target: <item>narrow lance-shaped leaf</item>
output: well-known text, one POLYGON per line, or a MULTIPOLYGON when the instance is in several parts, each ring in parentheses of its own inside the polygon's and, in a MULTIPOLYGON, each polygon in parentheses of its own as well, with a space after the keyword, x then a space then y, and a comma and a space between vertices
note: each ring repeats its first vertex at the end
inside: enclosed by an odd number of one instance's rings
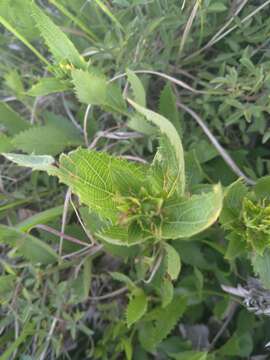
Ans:
POLYGON ((55 160, 52 156, 42 155, 26 155, 20 154, 6 153, 1 154, 6 157, 9 160, 15 163, 20 166, 32 168, 34 170, 38 170, 45 171, 50 175, 56 175, 57 173, 57 168, 53 165, 55 161, 55 160))
POLYGON ((22 232, 18 230, 4 225, 0 225, 0 241, 10 246, 17 248, 19 253, 31 262, 35 264, 40 263, 45 265, 53 263, 58 260, 58 256, 51 247, 37 238, 31 235, 22 232))
POLYGON ((31 4, 32 15, 36 23, 39 30, 54 58, 56 62, 60 62, 64 60, 67 60, 73 65, 77 68, 86 69, 86 63, 83 58, 73 44, 69 39, 39 7, 34 3, 31 4))
POLYGON ((155 163, 160 163, 163 170, 165 176, 168 182, 168 187, 169 196, 173 194, 176 189, 179 195, 183 195, 185 191, 185 177, 184 154, 182 145, 181 140, 175 128, 171 122, 163 116, 143 107, 128 99, 128 101, 135 109, 137 111, 144 116, 146 120, 158 127, 162 135, 161 142, 161 146, 155 158, 155 163))
POLYGON ((136 73, 128 69, 126 71, 128 79, 129 83, 130 82, 134 97, 135 102, 141 106, 145 107, 146 105, 146 97, 144 88, 142 83, 136 74, 136 73))

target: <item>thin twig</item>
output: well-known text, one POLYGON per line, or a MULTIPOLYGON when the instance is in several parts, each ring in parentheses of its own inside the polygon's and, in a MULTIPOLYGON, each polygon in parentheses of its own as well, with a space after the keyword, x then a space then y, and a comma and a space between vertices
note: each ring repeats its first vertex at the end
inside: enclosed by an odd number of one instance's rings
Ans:
POLYGON ((73 208, 79 222, 83 229, 85 233, 89 239, 91 243, 91 245, 94 245, 95 242, 92 236, 88 231, 85 226, 79 214, 79 213, 74 204, 71 197, 70 198, 70 202, 73 208))
POLYGON ((76 120, 70 110, 68 106, 67 105, 66 100, 64 94, 62 94, 63 105, 67 115, 73 124, 80 132, 81 133, 83 134, 84 132, 81 126, 76 120))
MULTIPOLYGON (((205 94, 205 91, 198 90, 192 87, 186 83, 180 80, 166 74, 159 72, 151 70, 136 70, 133 72, 140 74, 140 73, 144 74, 148 74, 155 75, 170 81, 175 84, 190 91, 191 92, 198 94, 205 94)), ((124 77, 128 74, 125 73, 123 73, 113 77, 110 81, 111 82, 124 77)))
POLYGON ((227 164, 237 176, 243 178, 246 182, 246 183, 250 185, 254 185, 256 182, 250 178, 246 176, 231 157, 218 141, 214 135, 211 132, 199 115, 187 106, 178 101, 176 104, 179 107, 189 113, 202 129, 210 141, 216 149, 227 164))
POLYGON ((126 159, 133 161, 139 162, 145 164, 149 163, 145 160, 137 156, 127 155, 123 155, 118 157, 126 159))
MULTIPOLYGON (((39 356, 39 360, 44 360, 46 355, 49 344, 49 343, 51 339, 57 323, 58 321, 59 314, 57 314, 53 319, 51 327, 48 334, 47 339, 46 337, 45 347, 40 357, 39 356)), ((60 311, 57 312, 60 313, 60 311)))
POLYGON ((233 317, 238 306, 239 305, 233 302, 232 302, 230 307, 228 316, 227 317, 217 334, 216 334, 214 338, 210 344, 208 348, 208 351, 211 351, 214 347, 218 340, 224 332, 228 326, 233 317))
POLYGON ((48 232, 57 236, 61 236, 64 239, 79 245, 86 246, 88 246, 88 244, 74 237, 63 233, 56 230, 55 229, 43 224, 38 224, 31 228, 38 228, 48 232))
POLYGON ((96 301, 109 299, 113 297, 117 296, 129 290, 128 289, 125 285, 125 287, 123 287, 117 290, 107 294, 100 296, 90 297, 89 300, 96 301))
POLYGON ((147 280, 143 280, 143 281, 145 284, 149 284, 151 282, 155 275, 158 270, 163 258, 163 253, 162 251, 160 255, 159 255, 157 260, 154 266, 148 279, 147 280))
MULTIPOLYGON (((66 192, 64 204, 62 217, 61 226, 61 233, 65 233, 65 228, 67 220, 68 211, 70 198, 71 198, 71 190, 72 189, 68 188, 67 192, 66 192)), ((60 237, 59 250, 59 256, 61 256, 63 248, 63 236, 60 237)))
POLYGON ((88 147, 89 145, 88 137, 87 126, 89 113, 91 109, 91 104, 88 104, 84 115, 83 126, 83 130, 85 146, 88 147))
POLYGON ((196 2, 192 10, 188 20, 185 27, 181 40, 179 49, 178 53, 178 57, 180 57, 184 47, 186 40, 191 29, 193 23, 195 19, 199 6, 199 0, 195 0, 196 2))

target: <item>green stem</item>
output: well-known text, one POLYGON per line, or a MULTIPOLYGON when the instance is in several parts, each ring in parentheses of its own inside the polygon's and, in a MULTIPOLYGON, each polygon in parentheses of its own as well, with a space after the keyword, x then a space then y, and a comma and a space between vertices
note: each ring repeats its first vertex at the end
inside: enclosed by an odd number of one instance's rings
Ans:
POLYGON ((48 66, 51 64, 46 60, 46 59, 36 48, 32 46, 30 42, 22 35, 8 22, 1 16, 0 17, 0 23, 9 31, 14 35, 26 46, 43 62, 48 66))

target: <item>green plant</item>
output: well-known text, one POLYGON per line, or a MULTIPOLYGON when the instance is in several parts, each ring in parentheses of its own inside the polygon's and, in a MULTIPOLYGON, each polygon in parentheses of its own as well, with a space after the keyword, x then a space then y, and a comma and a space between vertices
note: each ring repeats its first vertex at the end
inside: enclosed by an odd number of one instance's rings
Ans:
POLYGON ((268 140, 269 86, 269 30, 268 1, 232 2, 227 0, 179 1, 117 0, 113 1, 53 0, 46 2, 26 0, 3 0, 0 5, 0 43, 1 53, 0 150, 1 154, 0 199, 0 304, 0 359, 135 359, 239 359, 261 355, 270 337, 268 319, 249 312, 268 313, 269 265, 269 158, 268 140), (235 305, 237 300, 222 290, 228 288, 234 296, 242 291, 246 308, 235 305), (244 283, 251 276, 257 276, 257 280, 244 283), (243 287, 231 288, 240 281, 243 287))

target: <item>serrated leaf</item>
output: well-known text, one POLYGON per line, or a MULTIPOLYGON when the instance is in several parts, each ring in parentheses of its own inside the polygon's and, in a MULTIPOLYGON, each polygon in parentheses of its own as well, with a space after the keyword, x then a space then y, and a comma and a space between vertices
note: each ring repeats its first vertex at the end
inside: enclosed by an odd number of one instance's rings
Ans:
POLYGON ((64 60, 67 60, 73 65, 77 68, 86 69, 86 63, 73 44, 69 39, 39 7, 34 3, 32 3, 31 6, 32 15, 36 23, 39 30, 55 60, 55 61, 59 63, 64 60))
POLYGON ((134 97, 135 102, 141 106, 145 107, 146 105, 146 96, 144 88, 142 83, 136 74, 132 71, 128 69, 126 71, 128 79, 131 85, 134 97))
POLYGON ((71 74, 72 74, 73 83, 75 88, 76 95, 79 101, 86 104, 98 105, 104 107, 108 111, 118 112, 122 113, 126 113, 126 105, 122 96, 120 89, 116 83, 111 83, 107 82, 105 76, 96 69, 93 68, 88 71, 77 70, 73 70, 71 74))
POLYGON ((148 301, 146 296, 143 290, 141 289, 136 289, 133 293, 126 310, 126 314, 127 326, 129 327, 135 323, 142 318, 142 316, 146 313, 148 301))
POLYGON ((181 268, 181 262, 179 253, 175 250, 173 246, 172 246, 167 243, 165 243, 166 258, 167 264, 167 272, 170 277, 172 280, 176 280, 178 278, 181 268))
POLYGON ((0 153, 5 152, 9 152, 15 149, 14 145, 12 143, 12 138, 11 138, 7 136, 3 133, 0 132, 0 153))
POLYGON ((163 116, 143 107, 128 99, 128 101, 135 109, 138 112, 145 117, 146 120, 158 127, 158 128, 162 135, 160 148, 155 157, 155 161, 153 162, 160 164, 160 165, 167 180, 167 188, 169 188, 169 195, 173 194, 176 189, 179 195, 183 195, 185 191, 185 177, 184 154, 182 144, 179 136, 175 128, 171 122, 163 116))
POLYGON ((16 148, 22 150, 27 153, 34 153, 38 155, 46 154, 49 155, 54 155, 58 154, 68 147, 81 145, 83 141, 81 136, 77 129, 74 128, 74 126, 66 121, 65 127, 60 126, 59 127, 57 123, 53 124, 47 124, 42 126, 38 125, 17 134, 13 139, 13 143, 16 148))
POLYGON ((0 127, 3 126, 8 130, 9 134, 13 135, 19 133, 19 132, 27 129, 30 125, 30 124, 17 113, 8 106, 7 104, 0 102, 0 127))
POLYGON ((79 196, 81 202, 85 204, 100 215, 112 220, 116 220, 118 212, 116 202, 116 195, 119 190, 118 186, 123 187, 123 182, 119 183, 119 178, 118 174, 121 174, 126 185, 130 187, 130 181, 126 182, 124 180, 130 179, 134 182, 137 177, 139 178, 141 173, 141 166, 109 155, 108 154, 79 148, 67 155, 63 154, 60 157, 60 166, 58 174, 60 181, 71 187, 72 191, 79 196))
POLYGON ((172 302, 168 306, 164 308, 160 307, 153 310, 146 315, 142 324, 139 330, 139 339, 142 347, 148 351, 155 351, 156 347, 167 337, 176 325, 180 318, 186 310, 187 303, 186 299, 182 296, 175 296, 172 302))
POLYGON ((131 290, 136 288, 136 286, 134 282, 126 275, 122 273, 118 272, 110 272, 111 277, 115 280, 121 282, 125 283, 129 288, 131 290))
POLYGON ((216 221, 221 211, 223 198, 221 185, 215 185, 212 191, 198 195, 194 195, 189 198, 180 201, 178 200, 167 201, 164 206, 163 210, 164 214, 164 220, 162 226, 162 237, 166 239, 188 238, 206 229, 216 221))
POLYGON ((160 290, 160 294, 162 303, 162 308, 164 308, 168 306, 171 302, 173 300, 174 292, 174 288, 172 283, 169 279, 165 278, 164 278, 161 284, 160 290))
POLYGON ((34 85, 28 90, 27 95, 32 96, 44 96, 52 93, 63 92, 69 89, 70 89, 70 83, 56 78, 42 78, 39 82, 34 85))
POLYGON ((31 235, 22 232, 18 230, 4 225, 0 225, 0 242, 1 242, 13 247, 16 247, 18 252, 24 257, 34 264, 39 263, 46 265, 54 263, 58 260, 58 255, 53 251, 51 247, 37 238, 31 235))
POLYGON ((80 102, 87 104, 98 105, 103 105, 106 103, 107 83, 106 79, 104 76, 96 74, 81 70, 73 70, 71 74, 72 74, 73 83, 75 87, 75 91, 78 98, 80 102))

